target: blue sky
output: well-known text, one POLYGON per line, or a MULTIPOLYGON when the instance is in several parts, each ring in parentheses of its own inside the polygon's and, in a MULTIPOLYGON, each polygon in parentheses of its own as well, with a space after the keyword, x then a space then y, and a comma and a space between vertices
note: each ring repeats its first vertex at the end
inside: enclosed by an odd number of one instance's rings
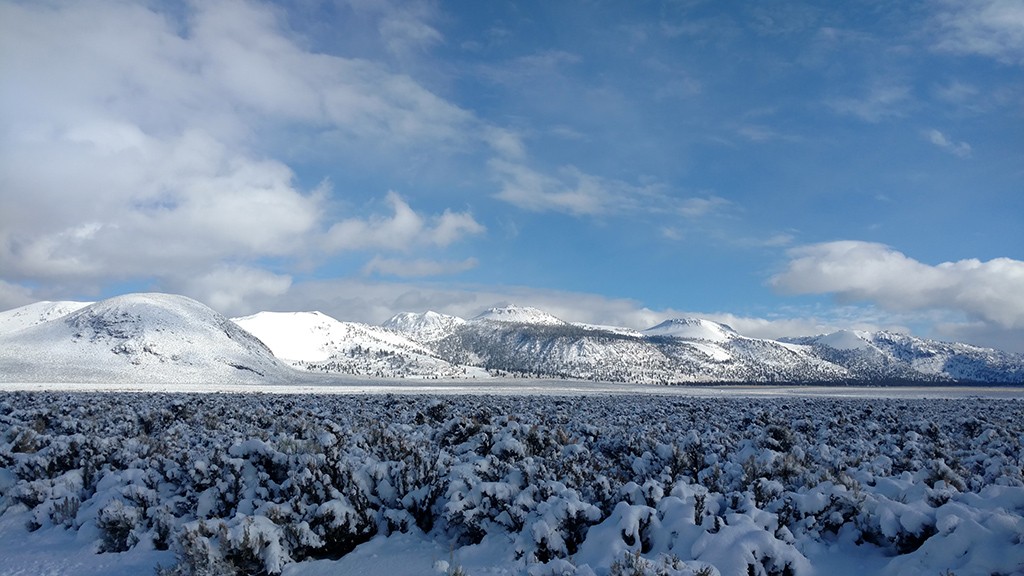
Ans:
POLYGON ((42 299, 95 299, 129 290, 184 292, 231 316, 262 310, 320 309, 341 319, 380 322, 397 311, 433 309, 465 316, 507 302, 540 306, 568 320, 647 327, 669 316, 700 314, 757 336, 812 334, 840 328, 891 329, 1024 351, 1024 1, 958 2, 543 2, 225 1, 172 3, 89 0, 82 2, 0 2, 0 309, 42 299))

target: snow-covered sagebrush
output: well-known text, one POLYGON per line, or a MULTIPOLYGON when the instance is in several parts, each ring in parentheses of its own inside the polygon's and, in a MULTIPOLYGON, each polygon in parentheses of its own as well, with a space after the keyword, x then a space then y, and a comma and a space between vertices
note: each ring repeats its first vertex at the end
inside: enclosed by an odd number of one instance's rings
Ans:
POLYGON ((302 567, 343 558, 375 538, 417 534, 452 552, 421 572, 484 570, 472 550, 487 547, 490 574, 645 574, 802 575, 845 562, 868 574, 1011 574, 1024 572, 1024 403, 1012 400, 920 400, 900 399, 484 396, 327 396, 5 393, 0 398, 0 523, 8 531, 1 536, 30 542, 37 534, 71 531, 92 539, 92 550, 103 557, 141 549, 168 550, 163 574, 302 574, 302 567))

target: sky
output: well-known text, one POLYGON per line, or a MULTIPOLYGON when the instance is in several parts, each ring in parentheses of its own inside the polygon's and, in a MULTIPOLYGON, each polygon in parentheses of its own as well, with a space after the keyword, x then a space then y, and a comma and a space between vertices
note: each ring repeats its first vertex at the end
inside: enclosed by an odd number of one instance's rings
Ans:
POLYGON ((344 0, 141 2, 119 0, 0 2, 0 310, 40 300, 95 300, 127 292, 158 291, 189 295, 232 317, 262 310, 319 310, 340 319, 378 323, 399 312, 432 310, 470 317, 489 307, 512 303, 540 307, 566 320, 644 328, 671 317, 698 316, 728 323, 745 335, 768 337, 811 335, 839 329, 888 329, 1024 352, 1024 0, 804 2, 604 1, 518 2, 344 0))

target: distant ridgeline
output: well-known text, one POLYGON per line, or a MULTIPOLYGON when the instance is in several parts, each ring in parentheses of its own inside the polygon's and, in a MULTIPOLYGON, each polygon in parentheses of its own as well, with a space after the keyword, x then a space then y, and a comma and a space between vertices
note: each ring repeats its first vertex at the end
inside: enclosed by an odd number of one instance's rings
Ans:
POLYGON ((305 372, 332 373, 385 378, 486 378, 491 376, 558 378, 650 384, 731 383, 856 384, 1024 384, 1024 356, 960 343, 941 342, 888 332, 841 331, 826 335, 778 340, 745 337, 726 325, 695 318, 671 319, 645 331, 566 322, 536 308, 510 306, 495 308, 469 320, 433 312, 399 314, 380 326, 340 321, 318 312, 265 313, 229 320, 200 303, 176 294, 130 294, 95 303, 43 302, 0 313, 0 378, 9 381, 168 381, 175 382, 234 381, 258 383, 301 381, 305 372))

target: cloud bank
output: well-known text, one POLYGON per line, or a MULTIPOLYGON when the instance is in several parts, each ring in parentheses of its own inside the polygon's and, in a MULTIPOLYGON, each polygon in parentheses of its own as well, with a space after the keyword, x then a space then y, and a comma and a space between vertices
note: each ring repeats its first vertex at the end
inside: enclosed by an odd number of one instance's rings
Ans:
MULTIPOLYGON (((395 193, 386 195, 395 215, 387 218, 339 214, 332 201, 347 195, 326 185, 305 189, 268 136, 287 129, 397 156, 408 147, 458 148, 480 123, 469 113, 432 94, 407 77, 368 61, 311 52, 291 35, 275 9, 247 2, 190 3, 183 19, 127 2, 0 3, 0 53, 4 54, 0 100, 7 111, 0 126, 0 266, 8 288, 18 282, 45 283, 56 293, 73 286, 76 292, 96 291, 110 282, 147 280, 228 306, 253 292, 275 294, 287 289, 291 276, 270 271, 269 262, 318 260, 340 251, 413 250, 421 246, 443 248, 485 229, 469 213, 446 210, 439 216, 420 215, 395 193)), ((389 50, 404 52, 437 40, 434 32, 394 15, 386 28, 389 50)), ((15 301, 19 290, 5 289, 15 301)))
POLYGON ((857 241, 836 241, 794 248, 788 252, 790 259, 785 270, 773 277, 770 282, 773 287, 787 294, 832 294, 842 302, 872 302, 888 310, 901 311, 943 310, 961 313, 971 320, 1004 330, 1024 330, 1024 262, 1007 258, 998 258, 984 262, 972 259, 929 265, 913 259, 883 244, 857 241))

